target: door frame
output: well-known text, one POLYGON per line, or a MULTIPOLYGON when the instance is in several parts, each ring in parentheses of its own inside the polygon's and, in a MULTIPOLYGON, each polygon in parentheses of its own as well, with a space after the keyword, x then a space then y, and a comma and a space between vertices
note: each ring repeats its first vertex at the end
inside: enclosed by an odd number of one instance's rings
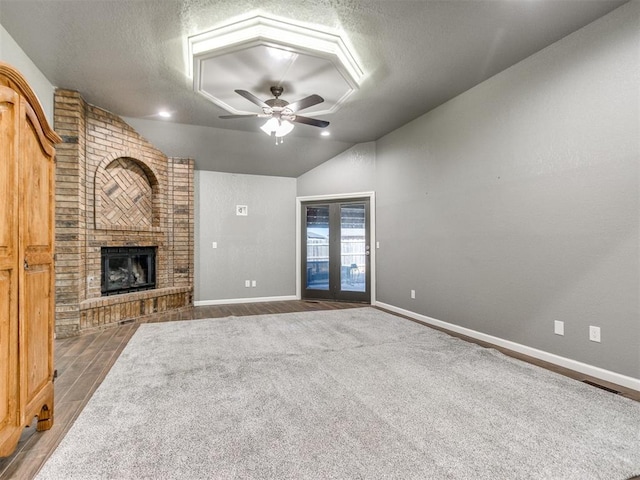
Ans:
POLYGON ((375 191, 343 194, 335 194, 312 196, 306 196, 296 197, 296 297, 299 301, 302 297, 302 275, 301 271, 302 267, 302 224, 301 220, 302 210, 302 203, 307 202, 340 201, 346 200, 346 201, 365 198, 369 199, 369 206, 370 254, 370 304, 375 306, 376 300, 376 235, 375 220, 376 214, 375 191))

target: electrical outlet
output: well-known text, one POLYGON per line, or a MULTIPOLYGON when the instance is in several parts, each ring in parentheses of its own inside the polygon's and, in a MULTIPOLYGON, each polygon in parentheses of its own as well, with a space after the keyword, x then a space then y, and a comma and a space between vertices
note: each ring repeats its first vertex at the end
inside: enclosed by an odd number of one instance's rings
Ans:
POLYGON ((601 342, 601 336, 600 327, 594 326, 589 326, 589 340, 595 342, 601 342))
POLYGON ((217 249, 217 242, 212 242, 212 247, 213 249, 217 249))
POLYGON ((564 334, 564 322, 562 321, 554 321, 554 332, 556 335, 560 335, 563 336, 564 334))
POLYGON ((251 285, 252 287, 256 287, 257 286, 257 282, 256 280, 252 280, 251 285))
POLYGON ((251 284, 250 280, 245 280, 245 287, 248 288, 252 285, 251 284))
POLYGON ((415 290, 411 290, 410 293, 411 299, 415 299, 416 298, 416 294, 415 290))

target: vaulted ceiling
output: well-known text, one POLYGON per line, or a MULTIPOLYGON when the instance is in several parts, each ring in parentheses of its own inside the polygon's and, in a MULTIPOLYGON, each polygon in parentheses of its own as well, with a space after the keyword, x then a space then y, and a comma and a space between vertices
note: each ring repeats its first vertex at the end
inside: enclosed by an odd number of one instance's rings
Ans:
MULTIPOLYGON (((625 0, 293 0, 289 1, 205 0, 0 0, 0 23, 54 86, 80 91, 86 101, 121 116, 168 155, 195 158, 197 169, 296 177, 354 145, 379 138, 620 6, 625 0), (363 72, 360 84, 337 109, 325 113, 318 107, 321 119, 329 121, 331 137, 321 137, 319 128, 299 124, 280 146, 262 132, 255 118, 224 120, 218 117, 230 112, 194 90, 188 47, 189 37, 258 14, 342 35, 363 72), (171 119, 163 119, 157 115, 162 108, 171 112, 171 119)), ((291 102, 312 94, 330 97, 335 94, 332 78, 301 64, 281 74, 268 70, 268 60, 259 52, 235 64, 236 60, 219 62, 212 71, 218 89, 227 90, 236 108, 251 113, 256 106, 242 98, 234 98, 233 88, 247 90, 263 100, 271 97, 269 86, 279 83, 286 88, 282 97, 291 102)))

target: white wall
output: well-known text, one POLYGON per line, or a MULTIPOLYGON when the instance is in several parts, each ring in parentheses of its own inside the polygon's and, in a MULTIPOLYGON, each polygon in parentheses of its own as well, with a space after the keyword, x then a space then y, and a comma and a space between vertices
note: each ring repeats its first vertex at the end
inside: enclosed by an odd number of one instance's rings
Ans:
POLYGON ((295 214, 296 180, 292 178, 196 171, 195 180, 195 305, 233 302, 243 300, 295 298, 295 214), (236 216, 236 205, 247 205, 248 216, 236 216), (256 280, 256 287, 245 288, 245 280, 256 280), (217 248, 212 248, 212 242, 217 242, 217 248))
POLYGON ((0 24, 0 61, 10 64, 18 70, 26 79, 38 97, 50 124, 53 125, 53 104, 55 87, 51 84, 40 70, 35 65, 23 51, 3 27, 0 24))

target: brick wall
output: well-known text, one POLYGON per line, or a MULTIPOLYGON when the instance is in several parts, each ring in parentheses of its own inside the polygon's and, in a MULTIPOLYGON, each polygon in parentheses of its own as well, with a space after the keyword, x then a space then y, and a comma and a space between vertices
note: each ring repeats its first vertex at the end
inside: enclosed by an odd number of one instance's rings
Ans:
POLYGON ((86 206, 85 133, 85 103, 78 93, 67 91, 65 95, 55 95, 54 128, 64 141, 56 147, 56 316, 56 331, 74 333, 79 332, 80 302, 86 297, 84 293, 86 246, 86 206))
POLYGON ((57 90, 55 95, 54 128, 62 137, 64 143, 57 147, 56 183, 56 331, 59 336, 76 335, 89 329, 100 328, 142 316, 191 306, 193 286, 193 163, 191 159, 169 158, 149 143, 118 117, 104 110, 86 103, 76 91, 57 90), (101 250, 102 246, 157 246, 156 269, 156 290, 101 298, 101 250))

